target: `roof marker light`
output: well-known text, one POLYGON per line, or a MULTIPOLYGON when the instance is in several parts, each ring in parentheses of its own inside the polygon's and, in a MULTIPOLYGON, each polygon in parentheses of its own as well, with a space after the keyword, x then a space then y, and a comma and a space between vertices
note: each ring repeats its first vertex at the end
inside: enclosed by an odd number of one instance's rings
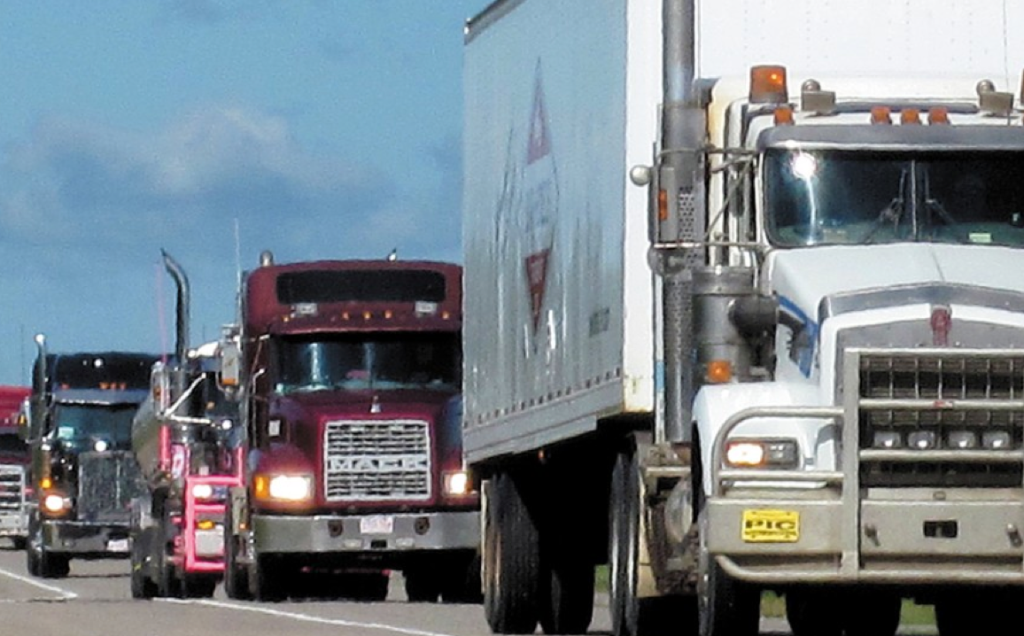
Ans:
POLYGON ((891 109, 887 106, 874 106, 871 110, 871 124, 876 125, 892 125, 891 116, 891 109))
POLYGON ((945 107, 934 107, 928 110, 928 121, 929 125, 949 125, 950 123, 948 111, 945 107))
POLYGON ((751 66, 750 74, 749 101, 755 104, 778 103, 788 103, 788 95, 786 71, 785 66, 775 65, 751 66))
POLYGON ((918 125, 922 124, 919 109, 915 108, 906 108, 900 111, 900 121, 901 125, 918 125))
POLYGON ((793 111, 791 107, 787 106, 778 106, 774 112, 774 122, 776 126, 787 125, 794 125, 794 120, 793 111))

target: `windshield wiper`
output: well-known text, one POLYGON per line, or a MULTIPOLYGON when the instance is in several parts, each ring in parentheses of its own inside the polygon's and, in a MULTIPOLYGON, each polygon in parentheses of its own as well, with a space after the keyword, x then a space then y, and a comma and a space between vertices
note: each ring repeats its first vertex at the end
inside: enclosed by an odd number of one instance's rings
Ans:
POLYGON ((908 168, 904 168, 901 173, 898 192, 897 196, 891 200, 887 206, 882 209, 865 236, 861 239, 861 243, 865 244, 869 244, 877 233, 884 227, 891 222, 894 236, 895 236, 904 213, 906 211, 904 195, 908 168))

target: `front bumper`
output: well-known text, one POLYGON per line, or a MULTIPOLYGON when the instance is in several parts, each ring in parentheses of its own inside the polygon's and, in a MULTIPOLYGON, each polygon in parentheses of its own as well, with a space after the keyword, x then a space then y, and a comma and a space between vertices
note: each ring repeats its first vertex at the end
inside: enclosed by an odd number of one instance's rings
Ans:
POLYGON ((28 533, 28 518, 26 514, 22 513, 9 513, 0 515, 0 537, 25 537, 28 533))
POLYGON ((121 558, 129 556, 129 527, 127 523, 101 523, 59 520, 45 520, 42 524, 42 539, 47 551, 55 553, 64 553, 86 558, 121 558))
POLYGON ((913 584, 925 586, 947 584, 1024 585, 1024 543, 1020 534, 1024 524, 1024 501, 1020 493, 983 493, 969 489, 923 493, 881 493, 846 507, 840 497, 824 489, 807 492, 772 491, 769 500, 766 493, 738 492, 708 502, 708 550, 728 573, 740 579, 765 584, 836 583, 913 584))
POLYGON ((351 553, 399 553, 419 551, 474 550, 479 546, 479 511, 435 512, 344 516, 340 515, 284 516, 254 514, 251 520, 254 546, 257 553, 287 553, 326 554, 351 553))

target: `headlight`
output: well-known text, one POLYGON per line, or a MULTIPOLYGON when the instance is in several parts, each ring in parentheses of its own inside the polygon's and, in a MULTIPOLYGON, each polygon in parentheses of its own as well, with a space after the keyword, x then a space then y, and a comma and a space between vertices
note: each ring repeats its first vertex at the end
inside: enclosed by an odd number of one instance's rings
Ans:
POLYGON ((309 500, 312 496, 312 477, 308 475, 256 475, 254 482, 255 495, 258 499, 297 502, 309 500))
POLYGON ((917 430, 908 434, 907 439, 908 448, 920 450, 927 450, 935 448, 937 440, 935 432, 930 430, 917 430))
POLYGON ((899 432, 892 430, 876 430, 873 435, 873 447, 880 449, 894 449, 902 447, 902 438, 899 432))
POLYGON ((993 450, 998 450, 1009 449, 1011 444, 1011 437, 1009 432, 1005 430, 989 430, 982 433, 982 444, 986 449, 993 450))
POLYGON ((454 472, 447 472, 443 474, 443 490, 445 495, 450 496, 464 496, 472 493, 472 486, 469 474, 465 471, 456 471, 454 472))
POLYGON ((726 445, 726 463, 732 467, 761 468, 791 468, 796 466, 798 458, 797 445, 795 440, 730 440, 726 445))
POLYGON ((946 442, 948 447, 954 449, 973 449, 977 447, 978 443, 977 436, 973 431, 965 430, 957 430, 948 432, 946 442))
POLYGON ((69 498, 58 492, 50 492, 45 493, 41 501, 42 513, 48 516, 54 516, 63 515, 71 509, 72 503, 69 498))

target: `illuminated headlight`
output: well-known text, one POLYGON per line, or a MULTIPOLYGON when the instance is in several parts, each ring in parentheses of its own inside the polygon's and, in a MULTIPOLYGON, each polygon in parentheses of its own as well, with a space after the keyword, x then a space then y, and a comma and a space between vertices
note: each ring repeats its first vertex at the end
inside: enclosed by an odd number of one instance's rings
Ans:
POLYGON ((444 473, 443 478, 443 487, 445 495, 454 496, 461 496, 470 494, 471 490, 471 482, 468 473, 464 471, 456 471, 458 472, 444 473))
POLYGON ((973 449, 977 447, 978 443, 977 435, 973 431, 965 430, 958 430, 947 433, 946 442, 948 448, 957 449, 973 449))
POLYGON ((908 447, 919 450, 935 449, 937 441, 935 432, 928 430, 917 430, 908 434, 907 439, 908 447))
POLYGON ((62 513, 71 508, 71 503, 69 499, 58 493, 50 493, 45 495, 42 501, 42 505, 45 512, 52 514, 57 514, 62 513))
POLYGON ((214 493, 213 487, 209 484, 197 484, 192 487, 192 494, 195 499, 210 499, 214 493))
POLYGON ((257 475, 255 479, 255 489, 257 498, 296 502, 309 500, 312 495, 312 477, 308 475, 257 475))
POLYGON ((982 444, 984 448, 991 450, 998 450, 1009 449, 1011 445, 1011 437, 1009 432, 1004 430, 987 430, 982 435, 982 444))
POLYGON ((94 444, 94 450, 98 452, 105 452, 109 447, 109 443, 105 440, 97 440, 94 444))
POLYGON ((796 440, 735 440, 727 443, 726 454, 726 462, 732 467, 761 467, 780 468, 796 466, 798 454, 796 440))
POLYGON ((878 430, 873 433, 873 447, 880 449, 889 449, 900 448, 902 445, 902 438, 899 432, 895 431, 878 430))

